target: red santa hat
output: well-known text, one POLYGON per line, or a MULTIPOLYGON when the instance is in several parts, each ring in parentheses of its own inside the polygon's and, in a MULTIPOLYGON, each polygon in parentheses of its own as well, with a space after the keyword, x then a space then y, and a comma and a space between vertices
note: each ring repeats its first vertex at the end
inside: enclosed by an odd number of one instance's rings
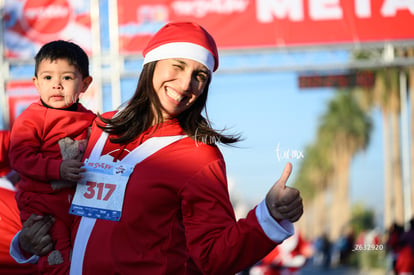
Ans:
POLYGON ((171 58, 186 58, 194 60, 206 66, 211 71, 215 71, 218 67, 218 52, 216 44, 212 36, 203 28, 196 23, 186 22, 172 22, 174 23, 169 23, 160 29, 151 39, 143 52, 144 58, 143 66, 147 63, 159 60, 171 58))

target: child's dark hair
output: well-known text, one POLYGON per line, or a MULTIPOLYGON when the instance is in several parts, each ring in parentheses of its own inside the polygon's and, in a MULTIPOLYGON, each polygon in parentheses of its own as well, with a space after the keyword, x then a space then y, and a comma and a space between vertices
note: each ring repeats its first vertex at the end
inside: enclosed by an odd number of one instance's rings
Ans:
POLYGON ((82 75, 83 79, 84 78, 89 76, 89 60, 87 55, 81 47, 74 43, 67 41, 60 40, 56 40, 43 45, 35 57, 35 76, 37 76, 38 68, 39 64, 44 60, 54 61, 58 59, 64 59, 68 61, 72 65, 76 67, 82 75))

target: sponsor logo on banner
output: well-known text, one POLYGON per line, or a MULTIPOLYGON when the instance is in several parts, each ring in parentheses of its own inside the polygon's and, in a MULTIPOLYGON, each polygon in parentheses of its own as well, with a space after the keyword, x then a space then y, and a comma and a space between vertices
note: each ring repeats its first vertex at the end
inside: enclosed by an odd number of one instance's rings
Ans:
POLYGON ((73 41, 83 48, 89 54, 91 53, 92 41, 90 11, 90 0, 5 0, 4 5, 3 17, 4 27, 5 56, 11 58, 32 59, 42 45, 53 40, 61 39, 73 41))
POLYGON ((200 18, 205 16, 209 14, 216 14, 229 15, 234 14, 241 13, 246 11, 248 6, 251 1, 247 0, 220 0, 222 1, 212 0, 208 1, 204 0, 198 0, 190 1, 182 0, 178 0, 172 2, 171 6, 174 13, 178 16, 192 16, 200 18))
POLYGON ((169 11, 168 6, 162 5, 141 5, 136 10, 136 22, 132 21, 128 23, 119 26, 119 32, 121 36, 130 37, 137 35, 152 35, 158 31, 165 23, 169 21, 169 11))
POLYGON ((23 7, 22 16, 22 26, 27 34, 35 39, 36 35, 45 36, 51 36, 64 30, 67 26, 73 13, 69 4, 67 0, 51 1, 53 2, 45 0, 41 1, 26 1, 23 7))

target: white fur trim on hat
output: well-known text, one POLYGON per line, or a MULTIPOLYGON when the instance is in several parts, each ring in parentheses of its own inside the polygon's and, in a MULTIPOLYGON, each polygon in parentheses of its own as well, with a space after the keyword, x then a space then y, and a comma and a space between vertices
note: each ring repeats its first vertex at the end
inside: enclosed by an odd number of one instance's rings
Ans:
POLYGON ((147 63, 159 60, 171 58, 185 58, 194 60, 204 65, 211 71, 213 71, 215 63, 213 54, 205 48, 199 45, 193 43, 185 42, 173 42, 171 43, 167 43, 153 49, 147 53, 144 59, 143 64, 144 65, 147 63))

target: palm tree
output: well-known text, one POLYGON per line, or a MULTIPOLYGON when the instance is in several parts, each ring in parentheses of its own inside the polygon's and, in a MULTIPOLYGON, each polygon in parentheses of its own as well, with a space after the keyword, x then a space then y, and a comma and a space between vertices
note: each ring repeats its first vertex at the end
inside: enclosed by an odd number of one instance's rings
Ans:
POLYGON ((389 72, 391 70, 382 68, 375 71, 375 83, 372 89, 365 90, 359 89, 356 93, 358 96, 358 100, 362 105, 364 109, 368 112, 377 105, 380 108, 382 116, 384 163, 384 227, 388 229, 395 220, 395 203, 397 194, 393 186, 393 175, 395 172, 391 155, 392 149, 392 137, 393 139, 391 124, 391 115, 390 94, 389 72))
MULTIPOLYGON (((375 72, 375 86, 371 89, 365 90, 359 89, 359 101, 365 105, 365 109, 368 113, 372 108, 376 106, 380 108, 382 114, 383 132, 384 156, 384 196, 385 200, 384 213, 384 224, 385 228, 389 228, 393 222, 403 222, 404 213, 403 204, 402 177, 400 151, 400 140, 399 117, 400 110, 399 101, 399 68, 386 67, 372 70, 375 72)), ((372 59, 377 60, 382 57, 383 52, 367 51, 357 51, 353 53, 355 59, 372 59)), ((412 127, 414 127, 414 121, 411 120, 412 127)), ((414 148, 411 155, 414 156, 414 148)), ((410 98, 414 104, 414 99, 410 98)))
POLYGON ((323 233, 328 233, 331 239, 338 238, 342 227, 350 221, 349 182, 350 163, 354 154, 368 145, 372 124, 371 120, 358 103, 351 91, 343 91, 338 93, 329 104, 327 110, 321 119, 315 143, 307 147, 304 153, 304 158, 299 168, 298 175, 293 185, 301 190, 309 216, 311 221, 304 220, 303 228, 309 229, 313 228, 310 224, 316 224, 320 227, 311 232, 312 238, 323 233))
POLYGON ((376 106, 380 108, 382 116, 383 140, 384 162, 384 227, 388 229, 394 220, 394 191, 392 185, 392 163, 390 155, 391 155, 391 134, 390 107, 387 101, 389 94, 385 81, 386 77, 386 73, 384 69, 375 70, 375 82, 373 87, 363 89, 358 87, 354 89, 354 92, 358 101, 365 112, 368 113, 376 106))
POLYGON ((385 180, 384 193, 385 198, 384 217, 384 225, 386 229, 394 222, 403 223, 404 218, 403 192, 400 141, 400 129, 399 124, 400 106, 399 83, 399 68, 383 68, 376 70, 375 84, 372 90, 365 93, 371 97, 373 105, 380 107, 382 113, 384 148, 384 176, 385 180))
POLYGON ((391 118, 392 139, 391 146, 392 175, 394 195, 394 219, 396 222, 401 224, 404 223, 404 207, 402 173, 401 152, 399 119, 400 115, 400 103, 399 80, 399 70, 395 68, 386 69, 386 86, 389 93, 389 103, 391 118))
POLYGON ((322 117, 318 136, 322 136, 329 141, 329 146, 334 169, 334 178, 331 184, 333 200, 332 207, 332 226, 331 233, 333 239, 339 237, 341 230, 350 220, 349 180, 349 176, 351 161, 355 153, 367 147, 372 127, 372 123, 371 119, 363 110, 356 100, 351 91, 342 91, 329 103, 327 112, 322 117))
POLYGON ((332 174, 332 163, 328 157, 328 152, 323 139, 317 138, 317 143, 307 146, 304 152, 305 157, 300 165, 298 174, 293 185, 300 190, 304 201, 306 212, 310 215, 305 215, 305 218, 301 220, 304 224, 303 226, 299 225, 307 236, 312 239, 324 233, 328 232, 330 227, 326 209, 328 208, 327 202, 328 196, 328 186, 329 180, 332 174))

